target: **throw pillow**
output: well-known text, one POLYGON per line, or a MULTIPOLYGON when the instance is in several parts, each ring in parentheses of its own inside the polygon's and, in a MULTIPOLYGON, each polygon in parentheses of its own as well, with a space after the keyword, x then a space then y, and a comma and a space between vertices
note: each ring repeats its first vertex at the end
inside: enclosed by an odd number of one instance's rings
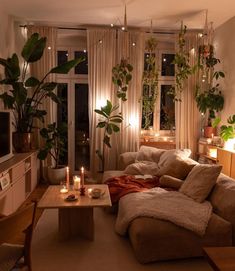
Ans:
POLYGON ((183 150, 169 150, 162 154, 159 161, 158 165, 159 167, 158 176, 167 175, 184 180, 187 176, 188 174, 197 163, 197 162, 193 160, 188 158, 190 156, 191 152, 188 148, 183 150))
POLYGON ((156 163, 158 163, 161 156, 166 150, 162 149, 160 149, 153 147, 146 146, 142 145, 139 150, 136 157, 136 162, 141 161, 152 161, 156 163))
POLYGON ((162 175, 164 176, 161 176, 159 180, 161 187, 167 187, 171 188, 178 189, 182 186, 183 182, 181 179, 175 178, 171 176, 167 175, 162 175))
POLYGON ((140 162, 134 163, 126 167, 126 169, 124 171, 125 174, 136 175, 157 175, 158 170, 158 166, 157 163, 150 161, 144 161, 140 162))
POLYGON ((187 177, 184 183, 181 187, 179 191, 180 192, 184 194, 198 202, 203 202, 208 196, 216 182, 217 179, 222 169, 222 166, 218 165, 198 164, 192 170, 187 177))

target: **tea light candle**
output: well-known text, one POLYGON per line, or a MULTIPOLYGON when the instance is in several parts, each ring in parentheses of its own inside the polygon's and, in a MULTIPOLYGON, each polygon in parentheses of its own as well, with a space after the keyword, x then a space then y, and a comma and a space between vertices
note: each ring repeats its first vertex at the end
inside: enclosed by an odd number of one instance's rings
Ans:
POLYGON ((80 189, 80 185, 81 181, 80 177, 76 176, 74 176, 73 181, 74 188, 75 190, 79 190, 80 189))
POLYGON ((68 190, 69 188, 69 168, 67 165, 66 170, 66 186, 68 190))
POLYGON ((63 194, 67 193, 68 191, 68 190, 64 185, 64 187, 60 189, 60 193, 63 194))
POLYGON ((84 187, 84 167, 81 167, 81 186, 84 187))
POLYGON ((88 188, 88 196, 91 197, 92 197, 92 191, 93 189, 92 188, 88 188))

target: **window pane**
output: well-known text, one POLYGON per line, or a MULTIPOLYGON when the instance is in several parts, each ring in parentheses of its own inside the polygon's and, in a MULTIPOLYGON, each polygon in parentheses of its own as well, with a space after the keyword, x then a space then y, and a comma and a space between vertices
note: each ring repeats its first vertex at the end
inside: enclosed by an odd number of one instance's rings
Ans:
MULTIPOLYGON (((63 122, 67 123, 68 125, 68 108, 67 104, 68 86, 66 83, 59 83, 57 87, 57 93, 58 97, 63 101, 59 104, 57 104, 57 124, 59 125, 63 122)), ((61 158, 60 156, 60 160, 59 164, 63 165, 67 165, 68 163, 68 152, 66 151, 64 155, 61 158)), ((68 150, 68 134, 67 134, 65 146, 65 149, 68 150)))
POLYGON ((170 89, 171 85, 161 85, 161 104, 160 123, 160 130, 173 130, 175 127, 175 104, 172 96, 171 96, 167 94, 170 89))
POLYGON ((86 167, 84 168, 89 169, 90 154, 89 141, 89 128, 88 105, 88 84, 75 84, 75 170, 79 170, 81 166, 86 167))
POLYGON ((60 65, 68 61, 68 51, 57 51, 57 61, 58 65, 60 65))
POLYGON ((164 76, 174 76, 175 74, 175 67, 173 63, 172 63, 174 59, 174 54, 162 54, 162 68, 161 75, 164 76))
POLYGON ((88 59, 87 52, 81 51, 76 51, 75 54, 75 58, 79 58, 82 57, 86 59, 75 67, 75 74, 88 74, 88 59))

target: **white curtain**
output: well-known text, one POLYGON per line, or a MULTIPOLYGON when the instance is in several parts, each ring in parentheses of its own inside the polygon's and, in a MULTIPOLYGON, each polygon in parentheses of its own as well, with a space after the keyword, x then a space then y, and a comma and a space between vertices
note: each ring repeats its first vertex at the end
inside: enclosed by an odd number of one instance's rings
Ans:
MULTIPOLYGON (((106 104, 106 100, 110 100, 113 104, 114 100, 114 86, 112 82, 112 69, 115 65, 116 53, 116 31, 112 29, 88 29, 88 50, 89 54, 88 61, 89 73, 88 77, 89 87, 89 114, 90 154, 90 170, 94 175, 100 168, 100 160, 96 154, 96 150, 102 150, 103 130, 104 129, 96 128, 99 121, 99 116, 93 110, 98 109, 106 104)), ((106 164, 106 168, 112 168, 116 163, 116 158, 114 148, 117 146, 111 142, 113 148, 105 153, 106 164)))
POLYGON ((144 65, 144 33, 136 31, 122 32, 124 31, 118 31, 118 61, 120 62, 121 58, 127 58, 130 64, 133 66, 132 77, 127 93, 127 101, 122 103, 121 107, 124 120, 122 124, 121 131, 119 135, 119 141, 118 155, 124 152, 131 151, 136 151, 139 146, 139 142, 141 126, 141 105, 140 101, 142 90, 142 76, 144 65))
MULTIPOLYGON (((200 135, 200 115, 196 105, 195 96, 195 91, 197 79, 197 74, 195 74, 190 76, 185 84, 181 96, 182 102, 176 102, 176 148, 187 148, 191 149, 192 153, 192 157, 195 158, 196 156, 198 140, 200 135)), ((199 42, 198 33, 187 33, 185 38, 186 42, 186 49, 189 53, 190 59, 190 65, 193 66, 197 63, 198 54, 197 53, 199 42)))

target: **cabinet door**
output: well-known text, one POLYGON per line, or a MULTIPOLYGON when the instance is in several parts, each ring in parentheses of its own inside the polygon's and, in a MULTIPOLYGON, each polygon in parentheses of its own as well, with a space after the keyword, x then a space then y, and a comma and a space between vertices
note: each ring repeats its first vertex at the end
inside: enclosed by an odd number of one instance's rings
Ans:
POLYGON ((14 183, 12 187, 13 195, 13 211, 14 211, 22 204, 25 199, 26 195, 25 194, 25 176, 21 177, 16 183, 14 183))
POLYGON ((7 191, 2 191, 0 197, 0 214, 7 215, 11 214, 13 211, 13 200, 12 191, 12 187, 11 187, 6 190, 7 191))
POLYGON ((230 176, 235 179, 235 153, 232 153, 231 169, 231 171, 230 176))
POLYGON ((36 152, 31 155, 31 187, 32 191, 31 189, 32 192, 37 185, 38 177, 38 165, 37 152, 36 152))
POLYGON ((218 148, 217 153, 217 160, 218 164, 222 165, 223 167, 221 172, 226 175, 229 176, 230 176, 231 162, 232 157, 232 153, 228 151, 221 149, 218 148))

